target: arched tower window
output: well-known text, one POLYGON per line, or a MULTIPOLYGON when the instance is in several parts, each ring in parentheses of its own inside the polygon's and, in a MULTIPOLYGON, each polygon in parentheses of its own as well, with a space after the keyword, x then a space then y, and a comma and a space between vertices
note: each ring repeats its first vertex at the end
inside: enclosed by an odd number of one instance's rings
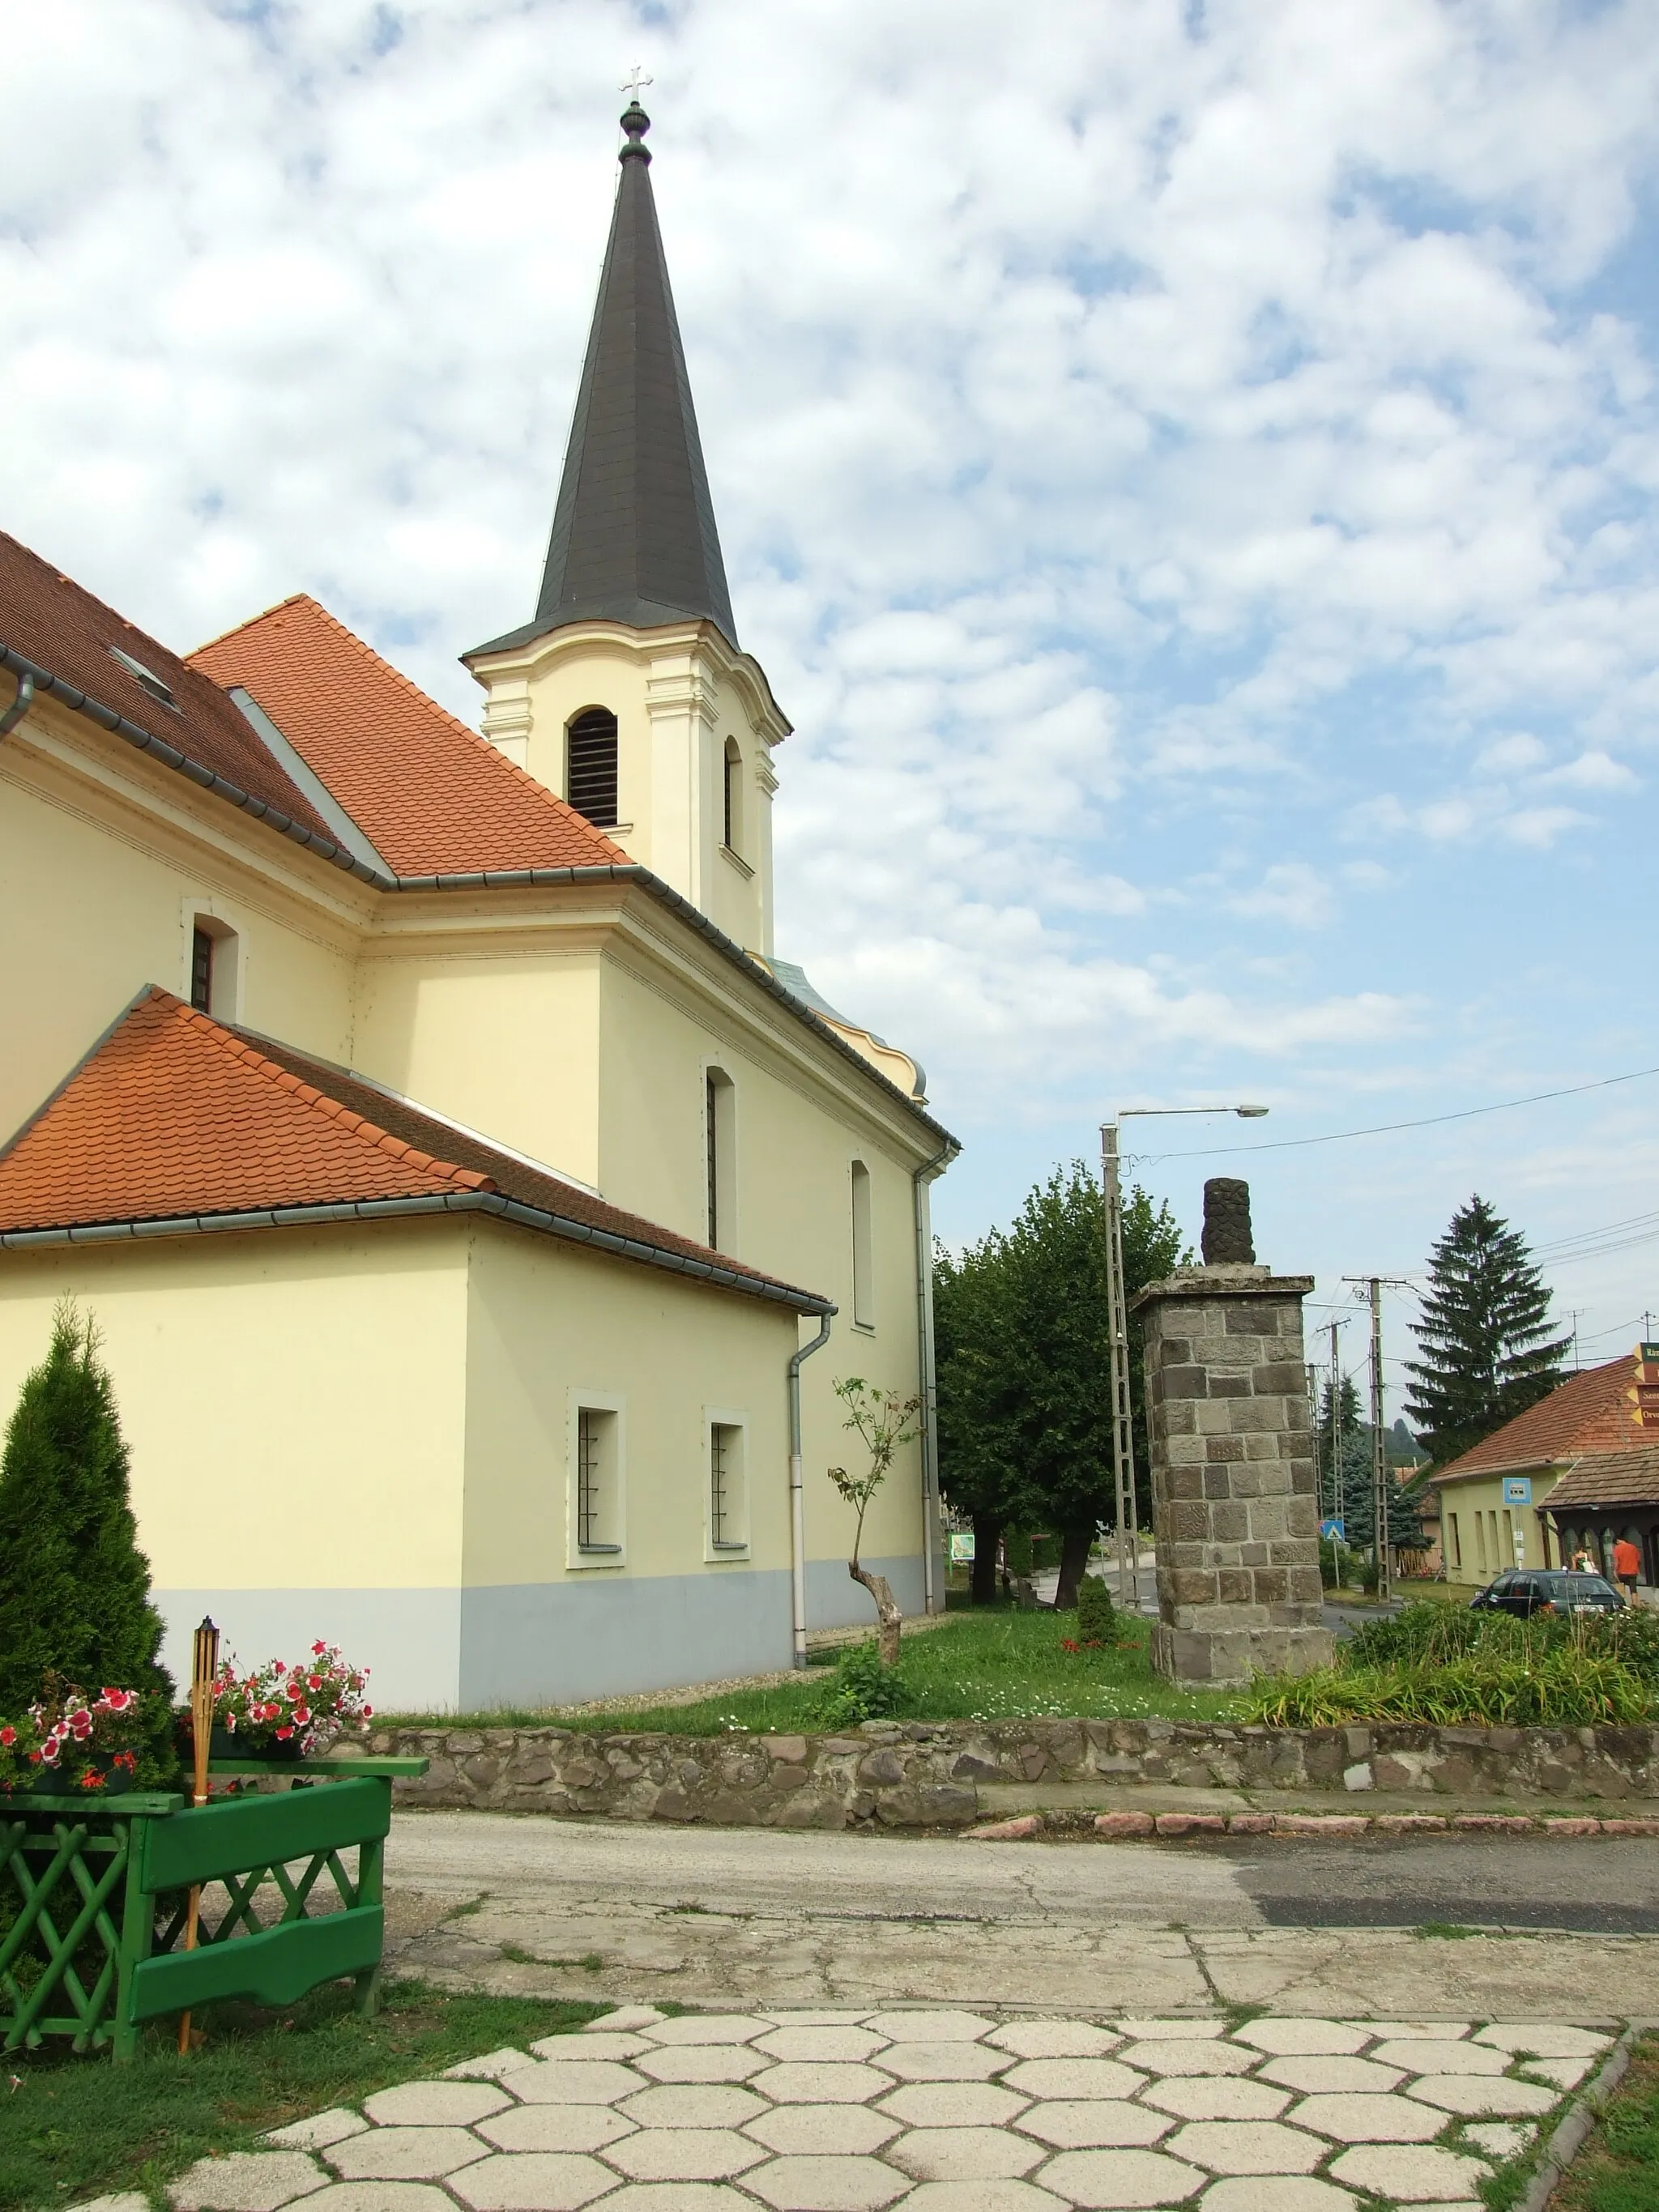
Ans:
POLYGON ((728 739, 726 744, 723 764, 723 844, 735 854, 742 850, 742 757, 735 740, 728 739))
POLYGON ((600 707, 582 711, 568 725, 566 793, 570 805, 596 827, 616 827, 618 818, 617 725, 617 715, 600 707))

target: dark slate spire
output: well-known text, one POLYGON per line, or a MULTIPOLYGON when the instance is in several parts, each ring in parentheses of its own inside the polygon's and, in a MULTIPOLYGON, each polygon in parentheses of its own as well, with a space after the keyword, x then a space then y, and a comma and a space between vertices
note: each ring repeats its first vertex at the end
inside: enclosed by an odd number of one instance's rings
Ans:
POLYGON ((519 642, 578 619, 605 618, 645 629, 697 617, 714 621, 734 646, 738 641, 648 173, 651 155, 642 142, 650 121, 635 97, 620 119, 626 137, 613 218, 578 395, 535 621, 499 644, 519 642))

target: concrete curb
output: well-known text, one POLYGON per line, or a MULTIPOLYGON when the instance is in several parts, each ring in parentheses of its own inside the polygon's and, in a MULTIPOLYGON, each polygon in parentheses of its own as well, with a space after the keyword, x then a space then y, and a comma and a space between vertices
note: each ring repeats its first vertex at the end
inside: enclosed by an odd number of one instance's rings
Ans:
POLYGON ((1633 2021, 1626 2028, 1591 2081, 1576 2095, 1569 2110, 1552 2135, 1542 2162, 1516 2212, 1543 2212, 1593 2128, 1607 2098, 1627 2070, 1635 2040, 1655 2025, 1650 2021, 1633 2021))
POLYGON ((1659 1838, 1659 1817, 1607 1820, 1478 1813, 1360 1815, 1251 1811, 1231 1814, 1118 1810, 1097 1814, 1035 1812, 962 1830, 963 1840, 1008 1841, 1091 1834, 1105 1840, 1179 1839, 1194 1836, 1297 1837, 1333 1840, 1409 1838, 1428 1834, 1547 1837, 1571 1840, 1598 1836, 1659 1838))

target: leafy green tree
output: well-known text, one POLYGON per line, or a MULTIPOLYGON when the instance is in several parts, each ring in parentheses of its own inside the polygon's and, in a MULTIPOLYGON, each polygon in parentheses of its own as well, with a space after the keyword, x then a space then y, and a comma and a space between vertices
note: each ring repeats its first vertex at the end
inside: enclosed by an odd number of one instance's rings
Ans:
POLYGON ((1413 1381, 1405 1402, 1435 1462, 1443 1467, 1546 1395, 1561 1381, 1570 1337, 1551 1337, 1548 1317, 1551 1296, 1522 1237, 1477 1194, 1458 1211, 1433 1250, 1417 1332, 1422 1358, 1407 1364, 1413 1381))
POLYGON ((55 1313, 47 1358, 27 1376, 9 1426, 0 1469, 0 1713, 14 1713, 40 1698, 44 1676, 53 1671, 93 1693, 106 1686, 161 1692, 164 1723, 173 1686, 158 1661, 163 1624, 150 1600, 150 1568, 139 1547, 129 1496, 129 1466, 109 1376, 99 1360, 95 1325, 66 1300, 55 1313))
POLYGON ((975 1537, 970 1592, 975 1604, 995 1600, 997 1553, 1003 1533, 1029 1522, 1036 1510, 1018 1457, 1006 1354, 1009 1324, 1009 1270, 1004 1239, 994 1231, 957 1256, 935 1246, 934 1297, 939 1474, 941 1493, 955 1510, 971 1520, 975 1537))

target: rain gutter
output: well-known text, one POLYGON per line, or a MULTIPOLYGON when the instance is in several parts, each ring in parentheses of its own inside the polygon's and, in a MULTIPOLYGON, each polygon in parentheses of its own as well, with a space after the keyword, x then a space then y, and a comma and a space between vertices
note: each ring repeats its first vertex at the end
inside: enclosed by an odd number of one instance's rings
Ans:
POLYGON ((304 1226, 428 1215, 479 1212, 774 1304, 823 1321, 821 1342, 835 1305, 812 1294, 564 1217, 495 1193, 466 1192, 275 1208, 0 1232, 0 1250, 22 1250, 88 1245, 210 1232, 304 1226))
POLYGON ((836 1309, 832 1304, 819 1307, 821 1320, 817 1335, 799 1347, 787 1362, 792 1592, 793 1666, 802 1669, 807 1664, 805 1560, 801 1396, 799 1375, 802 1364, 827 1342, 836 1309))

